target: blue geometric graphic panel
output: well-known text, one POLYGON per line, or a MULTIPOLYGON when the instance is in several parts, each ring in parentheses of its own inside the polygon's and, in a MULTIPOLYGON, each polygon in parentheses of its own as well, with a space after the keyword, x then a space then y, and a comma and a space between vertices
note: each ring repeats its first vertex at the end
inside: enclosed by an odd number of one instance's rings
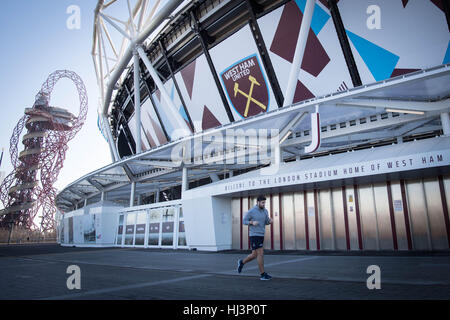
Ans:
POLYGON ((446 64, 450 62, 450 41, 449 41, 445 56, 443 62, 443 64, 446 64))
POLYGON ((400 57, 398 56, 351 32, 346 30, 347 35, 372 74, 376 81, 384 80, 390 77, 400 57))
POLYGON ((180 113, 183 118, 187 121, 188 121, 188 118, 186 113, 182 105, 180 105, 179 110, 180 113))
MULTIPOLYGON (((330 17, 330 15, 326 12, 316 3, 314 9, 314 11, 311 23, 311 27, 314 32, 317 36, 323 27, 327 22, 330 17)), ((296 3, 304 15, 304 12, 306 4, 306 0, 295 0, 296 3)))

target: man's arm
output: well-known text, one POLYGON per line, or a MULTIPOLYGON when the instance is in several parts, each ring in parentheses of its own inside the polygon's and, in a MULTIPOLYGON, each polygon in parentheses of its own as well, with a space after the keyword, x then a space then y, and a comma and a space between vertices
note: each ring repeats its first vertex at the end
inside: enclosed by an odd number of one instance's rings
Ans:
POLYGON ((243 224, 246 225, 252 224, 250 220, 251 220, 252 216, 251 217, 251 213, 249 210, 244 216, 243 220, 243 224))
POLYGON ((267 210, 266 212, 266 219, 265 224, 267 225, 272 224, 273 220, 269 217, 267 210))

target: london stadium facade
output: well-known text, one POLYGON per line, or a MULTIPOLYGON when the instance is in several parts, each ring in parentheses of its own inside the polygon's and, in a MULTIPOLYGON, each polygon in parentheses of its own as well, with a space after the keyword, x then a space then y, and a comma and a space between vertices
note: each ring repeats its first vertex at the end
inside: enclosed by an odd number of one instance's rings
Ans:
POLYGON ((101 94, 100 127, 110 146, 113 163, 73 182, 58 194, 56 202, 61 214, 58 218, 58 238, 61 245, 184 248, 212 251, 249 248, 248 231, 242 224, 242 217, 255 203, 257 195, 265 194, 274 225, 267 226, 265 249, 281 250, 448 250, 450 246, 450 137, 449 102, 450 86, 449 9, 446 1, 355 0, 241 1, 167 1, 152 8, 142 0, 129 9, 130 18, 124 24, 107 13, 111 2, 98 1, 94 26, 93 57, 101 94), (113 30, 122 36, 121 46, 114 47, 113 30))

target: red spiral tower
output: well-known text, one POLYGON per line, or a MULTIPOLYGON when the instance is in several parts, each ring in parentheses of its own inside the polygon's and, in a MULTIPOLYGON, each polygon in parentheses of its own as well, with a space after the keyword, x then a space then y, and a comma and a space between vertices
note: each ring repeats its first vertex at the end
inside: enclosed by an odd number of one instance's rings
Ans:
POLYGON ((10 140, 10 153, 13 170, 3 181, 0 186, 0 199, 3 203, 4 209, 0 211, 0 227, 20 226, 26 228, 30 228, 34 225, 33 221, 38 212, 42 212, 41 230, 46 231, 54 229, 54 215, 56 211, 55 201, 56 191, 53 186, 56 181, 64 161, 69 142, 81 128, 86 118, 88 109, 88 100, 85 86, 81 79, 76 73, 66 70, 59 70, 52 73, 43 84, 41 89, 36 96, 35 102, 32 108, 26 108, 23 116, 17 123, 10 140), (73 81, 79 94, 80 106, 78 117, 64 109, 48 106, 55 83, 62 78, 67 78, 73 81), (24 149, 19 154, 18 149, 19 140, 23 143, 24 149), (20 139, 23 129, 27 130, 26 134, 20 139))

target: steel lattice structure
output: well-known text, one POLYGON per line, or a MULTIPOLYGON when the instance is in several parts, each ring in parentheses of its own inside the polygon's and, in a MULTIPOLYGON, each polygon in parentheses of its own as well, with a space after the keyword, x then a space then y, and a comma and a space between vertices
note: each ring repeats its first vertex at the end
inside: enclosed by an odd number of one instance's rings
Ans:
POLYGON ((33 107, 25 109, 25 114, 17 123, 10 140, 10 153, 13 170, 0 185, 0 198, 5 208, 0 213, 0 227, 15 225, 30 228, 35 225, 33 221, 38 212, 42 212, 41 230, 46 231, 51 230, 55 227, 54 222, 56 190, 53 186, 62 168, 69 142, 82 127, 86 118, 88 109, 88 100, 84 83, 76 73, 66 70, 58 70, 49 75, 37 95, 33 107), (52 91, 55 85, 62 78, 67 78, 73 81, 78 91, 80 103, 79 113, 77 117, 63 109, 49 106, 52 91), (22 132, 25 127, 28 132, 21 138, 25 149, 19 153, 18 146, 22 132))

